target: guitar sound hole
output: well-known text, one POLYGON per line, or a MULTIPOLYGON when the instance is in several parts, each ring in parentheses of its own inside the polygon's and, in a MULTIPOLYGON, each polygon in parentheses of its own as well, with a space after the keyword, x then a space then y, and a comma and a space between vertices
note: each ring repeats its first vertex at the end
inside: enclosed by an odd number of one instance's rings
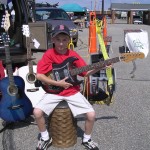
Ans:
POLYGON ((28 81, 31 82, 35 82, 36 80, 36 78, 34 74, 29 74, 27 78, 28 81))
POLYGON ((18 93, 18 88, 15 86, 9 86, 8 89, 8 93, 11 95, 17 95, 18 93))

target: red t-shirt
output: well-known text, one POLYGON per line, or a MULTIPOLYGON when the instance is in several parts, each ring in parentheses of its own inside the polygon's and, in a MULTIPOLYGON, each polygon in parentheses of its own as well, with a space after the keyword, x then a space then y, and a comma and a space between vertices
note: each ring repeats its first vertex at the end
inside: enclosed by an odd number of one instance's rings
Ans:
MULTIPOLYGON (((37 73, 44 74, 48 73, 48 72, 52 71, 53 67, 52 69, 52 64, 60 64, 65 60, 70 57, 75 57, 79 59, 77 61, 76 59, 73 63, 74 66, 78 68, 81 67, 82 67, 87 65, 83 59, 74 51, 72 50, 68 50, 66 54, 60 54, 55 51, 55 49, 50 49, 46 51, 43 56, 41 60, 38 62, 37 67, 37 73)), ((64 96, 68 96, 73 95, 80 91, 80 87, 78 84, 77 86, 73 86, 67 89, 65 89, 58 94, 59 95, 64 96)), ((84 76, 86 73, 87 72, 82 72, 80 75, 80 76, 84 76)))
POLYGON ((2 61, 0 61, 0 80, 5 77, 4 67, 3 66, 2 61))

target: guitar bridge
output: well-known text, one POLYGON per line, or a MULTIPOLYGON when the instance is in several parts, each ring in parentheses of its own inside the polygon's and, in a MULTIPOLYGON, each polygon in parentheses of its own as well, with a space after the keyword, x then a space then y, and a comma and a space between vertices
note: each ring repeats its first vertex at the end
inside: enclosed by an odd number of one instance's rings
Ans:
POLYGON ((35 92, 39 90, 39 88, 35 88, 31 89, 27 89, 27 92, 35 92))
POLYGON ((9 109, 13 109, 11 110, 19 109, 23 107, 23 105, 17 105, 13 106, 7 108, 9 109))

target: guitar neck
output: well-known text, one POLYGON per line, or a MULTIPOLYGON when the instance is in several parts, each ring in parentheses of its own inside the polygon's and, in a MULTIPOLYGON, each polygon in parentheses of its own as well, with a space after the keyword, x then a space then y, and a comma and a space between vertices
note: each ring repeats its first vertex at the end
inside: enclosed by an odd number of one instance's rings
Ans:
POLYGON ((3 27, 5 31, 1 36, 2 36, 2 41, 3 39, 5 49, 6 61, 6 66, 9 80, 9 84, 11 85, 15 85, 13 74, 12 64, 10 55, 10 51, 9 44, 10 40, 8 32, 8 30, 10 26, 10 22, 9 18, 10 14, 9 15, 8 10, 5 10, 5 14, 2 20, 2 23, 1 27, 3 27))
POLYGON ((6 42, 4 46, 5 46, 6 63, 7 72, 10 84, 11 85, 15 85, 14 80, 13 73, 12 64, 10 56, 10 51, 8 42, 7 44, 6 42))
POLYGON ((78 68, 77 68, 70 70, 70 74, 73 76, 80 74, 80 73, 89 71, 95 69, 99 69, 99 70, 107 66, 113 64, 111 63, 116 63, 121 61, 120 57, 117 57, 103 61, 101 61, 97 63, 93 63, 93 64, 78 68))
POLYGON ((33 61, 31 59, 32 54, 31 53, 31 49, 30 45, 31 41, 30 42, 31 38, 30 37, 26 37, 27 49, 27 56, 29 68, 29 73, 32 74, 33 74, 33 61))

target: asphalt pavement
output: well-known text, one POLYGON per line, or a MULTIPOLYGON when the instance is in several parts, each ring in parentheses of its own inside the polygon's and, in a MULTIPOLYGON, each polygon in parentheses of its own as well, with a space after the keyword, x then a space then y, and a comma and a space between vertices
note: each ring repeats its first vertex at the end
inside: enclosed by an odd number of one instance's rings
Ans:
MULTIPOLYGON (((113 65, 115 69, 116 75, 116 90, 114 94, 113 102, 110 106, 94 104, 93 106, 96 112, 96 120, 92 135, 92 139, 99 144, 99 149, 102 150, 150 150, 150 64, 150 55, 148 54, 147 58, 135 60, 136 68, 133 79, 131 73, 133 69, 133 65, 132 62, 127 63, 123 62, 120 62, 113 65)), ((14 124, 10 124, 8 127, 3 129, 2 121, 0 118, 0 150, 34 150, 37 144, 38 133, 38 129, 33 117, 33 116, 22 122, 18 122, 14 124)), ((130 25, 123 22, 117 21, 117 24, 110 24, 108 21, 107 28, 107 34, 112 37, 112 41, 110 47, 110 57, 115 57, 120 55, 119 51, 120 47, 124 46, 124 30, 129 29, 142 29, 147 31, 150 39, 150 25, 130 25)), ((90 61, 90 57, 88 53, 88 29, 86 28, 79 32, 79 40, 78 45, 75 49, 87 62, 90 61)), ((77 121, 78 127, 78 134, 77 143, 72 147, 63 149, 51 146, 47 150, 83 150, 84 148, 81 144, 82 135, 84 128, 84 121, 82 120, 77 121)), ((42 57, 42 53, 35 53, 36 61, 37 61, 42 57)))

